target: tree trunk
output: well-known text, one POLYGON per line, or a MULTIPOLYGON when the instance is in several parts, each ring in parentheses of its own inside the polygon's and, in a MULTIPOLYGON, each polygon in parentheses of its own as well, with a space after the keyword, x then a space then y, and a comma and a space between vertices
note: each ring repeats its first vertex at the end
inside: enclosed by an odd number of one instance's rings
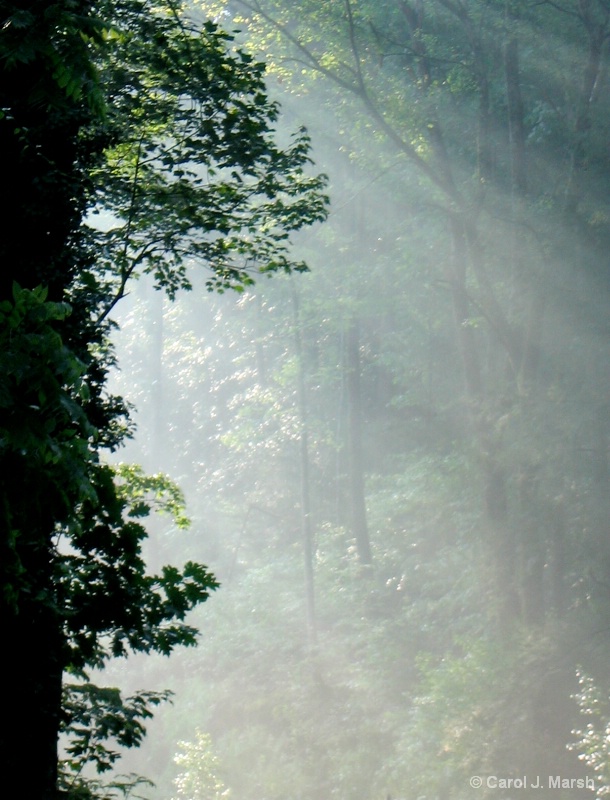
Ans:
POLYGON ((317 640, 317 631, 315 607, 314 542, 311 514, 311 493, 309 463, 309 428, 302 341, 299 303, 296 288, 292 283, 292 289, 294 324, 294 341, 297 360, 297 400, 300 425, 299 454, 300 452, 301 525, 304 565, 306 617, 308 635, 310 644, 314 645, 317 640))
POLYGON ((351 529, 354 537, 360 562, 364 564, 370 564, 372 560, 367 520, 363 458, 362 433, 362 417, 360 343, 360 330, 358 321, 354 320, 349 327, 346 344, 347 353, 346 378, 348 401, 348 467, 351 529))
POLYGON ((514 199, 524 197, 527 185, 526 172, 524 119, 524 113, 519 72, 519 45, 516 37, 510 36, 505 46, 504 59, 508 116, 509 152, 511 171, 511 189, 514 199))
POLYGON ((519 501, 521 508, 520 520, 521 542, 520 586, 524 621, 530 625, 540 625, 544 620, 546 599, 544 585, 545 545, 544 537, 545 531, 545 520, 540 510, 537 470, 532 467, 523 471, 519 484, 519 501))
POLYGON ((17 794, 32 800, 55 800, 57 788, 58 734, 60 722, 62 694, 62 641, 61 626, 53 595, 52 580, 52 547, 49 538, 37 531, 32 535, 18 537, 23 540, 17 548, 28 586, 14 598, 9 596, 10 586, 5 586, 2 601, 3 637, 5 648, 3 681, 8 694, 0 739, 4 775, 7 782, 18 788, 17 794))
POLYGON ((574 135, 569 174, 565 197, 565 211, 568 216, 573 216, 577 211, 583 191, 582 178, 586 163, 586 152, 585 143, 591 127, 591 110, 595 97, 602 65, 602 54, 607 35, 608 20, 604 17, 600 23, 595 20, 595 7, 591 0, 580 0, 579 5, 580 17, 588 37, 588 57, 583 76, 574 128, 574 135))
POLYGON ((552 506, 551 532, 549 543, 549 567, 550 573, 549 604, 552 611, 557 618, 561 619, 567 606, 565 574, 566 576, 566 503, 562 497, 552 506))
POLYGON ((149 299, 150 373, 151 401, 151 420, 152 440, 150 450, 150 464, 149 468, 151 472, 167 469, 168 459, 168 446, 166 425, 164 363, 163 365, 164 349, 164 314, 165 298, 163 292, 155 290, 149 286, 147 290, 151 293, 149 299))

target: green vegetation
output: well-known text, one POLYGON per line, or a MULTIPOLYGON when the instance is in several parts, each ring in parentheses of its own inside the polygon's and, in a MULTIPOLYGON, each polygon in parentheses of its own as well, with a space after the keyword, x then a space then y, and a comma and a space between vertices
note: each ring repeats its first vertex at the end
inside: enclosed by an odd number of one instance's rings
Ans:
POLYGON ((18 701, 10 705, 1 738, 4 772, 23 795, 33 798, 106 796, 138 786, 139 778, 105 788, 85 770, 108 771, 119 755, 114 746, 137 747, 152 709, 168 696, 164 691, 136 692, 126 699, 118 690, 96 686, 89 677, 111 659, 136 652, 170 654, 176 646, 195 644, 197 631, 184 618, 218 586, 208 569, 195 560, 150 571, 142 556, 147 533, 141 522, 157 505, 185 522, 179 490, 161 475, 148 479, 136 468, 109 466, 106 458, 131 435, 127 406, 107 390, 108 371, 114 364, 109 314, 137 276, 148 273, 169 297, 190 286, 185 264, 197 262, 208 274, 209 288, 242 290, 256 275, 305 269, 288 258, 288 235, 325 216, 324 178, 307 177, 308 139, 300 130, 283 149, 276 144, 274 128, 279 108, 265 96, 262 65, 232 45, 232 38, 210 21, 197 26, 175 3, 126 2, 93 4, 84 0, 40 2, 2 4, 0 136, 6 167, 1 237, 0 328, 2 369, 0 391, 0 516, 2 528, 2 607, 6 654, 5 684, 18 701), (64 733, 66 758, 58 765, 58 733, 64 733))
MULTIPOLYGON (((586 783, 606 764, 603 712, 587 742, 577 700, 580 668, 605 699, 610 688, 608 621, 608 299, 608 12, 602 3, 378 2, 241 2, 201 4, 238 27, 240 40, 264 58, 281 104, 309 127, 318 165, 330 176, 331 213, 326 224, 297 243, 312 273, 247 289, 237 303, 210 297, 207 309, 153 304, 143 290, 125 311, 121 357, 130 374, 116 379, 141 410, 141 451, 149 466, 179 476, 195 527, 223 586, 222 601, 204 610, 205 649, 182 657, 175 687, 186 706, 165 710, 148 746, 155 762, 200 730, 210 734, 221 780, 235 798, 347 799, 513 797, 518 793, 486 784, 486 778, 565 776, 581 785, 518 789, 524 797, 592 796, 586 783)), ((159 768, 155 798, 169 796, 175 770, 159 768)), ((159 536, 166 553, 176 546, 168 532, 159 536)), ((168 673, 151 660, 147 679, 168 673)))
POLYGON ((608 794, 610 429, 608 396, 610 11, 605 0, 528 3, 487 0, 238 0, 194 3, 186 14, 170 3, 121 3, 91 8, 75 3, 12 10, 2 43, 5 67, 0 138, 15 175, 0 244, 8 270, 0 297, 0 416, 4 605, 11 656, 8 681, 23 701, 2 734, 10 771, 37 777, 27 796, 54 796, 57 730, 66 735, 59 790, 73 796, 270 800, 511 799, 577 799, 608 794), (324 179, 313 174, 306 125, 332 202, 327 216, 324 179), (193 644, 199 628, 201 645, 162 658, 179 644, 193 644), (223 586, 213 602, 199 607, 217 582, 223 586))

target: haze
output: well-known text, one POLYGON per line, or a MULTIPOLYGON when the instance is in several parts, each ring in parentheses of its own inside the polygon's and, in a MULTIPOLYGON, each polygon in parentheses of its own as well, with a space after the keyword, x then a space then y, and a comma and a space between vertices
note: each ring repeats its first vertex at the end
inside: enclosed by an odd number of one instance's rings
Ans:
POLYGON ((207 12, 240 29, 239 40, 269 64, 269 88, 282 104, 282 137, 305 124, 313 141, 314 171, 329 174, 330 220, 296 237, 293 254, 310 266, 309 274, 263 278, 242 294, 208 294, 202 267, 192 264, 193 291, 171 304, 143 281, 117 309, 119 365, 114 387, 137 407, 137 436, 119 458, 170 474, 185 493, 192 528, 181 532, 166 518, 156 519, 148 553, 151 569, 190 558, 209 564, 222 586, 192 620, 201 630, 199 647, 171 657, 118 662, 107 678, 130 688, 172 688, 176 701, 158 712, 142 751, 126 757, 123 769, 150 776, 158 788, 141 790, 148 798, 263 800, 383 800, 390 798, 573 798, 608 791, 610 537, 608 456, 609 126, 607 51, 610 11, 606 3, 372 2, 312 2, 207 4, 207 12))

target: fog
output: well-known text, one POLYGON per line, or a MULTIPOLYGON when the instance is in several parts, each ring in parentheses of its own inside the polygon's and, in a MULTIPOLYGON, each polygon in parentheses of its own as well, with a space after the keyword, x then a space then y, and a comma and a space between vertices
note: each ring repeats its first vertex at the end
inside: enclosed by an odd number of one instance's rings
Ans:
POLYGON ((322 4, 262 4, 311 53, 311 59, 250 14, 237 20, 243 41, 269 60, 269 88, 282 104, 280 137, 305 124, 313 140, 313 170, 329 174, 329 221, 294 237, 294 256, 309 263, 309 274, 262 278, 242 293, 207 293, 205 265, 191 264, 193 290, 170 303, 144 278, 116 308, 118 364, 112 388, 135 406, 136 436, 117 457, 172 476, 184 493, 191 527, 184 532, 162 514, 150 522, 149 568, 192 559, 209 565, 222 586, 190 619, 200 630, 199 646, 165 658, 149 656, 112 664, 104 678, 130 690, 171 688, 175 700, 157 712, 141 751, 127 754, 121 770, 146 775, 157 787, 139 790, 149 798, 354 800, 483 797, 591 797, 608 785, 610 599, 608 355, 609 225, 607 53, 601 50, 594 94, 585 92, 591 50, 583 15, 608 38, 608 12, 524 6, 505 30, 505 9, 494 20, 493 3, 345 4, 335 16, 322 4), (517 40, 521 59, 513 76, 505 54, 517 40), (418 28, 407 10, 424 15, 418 28))

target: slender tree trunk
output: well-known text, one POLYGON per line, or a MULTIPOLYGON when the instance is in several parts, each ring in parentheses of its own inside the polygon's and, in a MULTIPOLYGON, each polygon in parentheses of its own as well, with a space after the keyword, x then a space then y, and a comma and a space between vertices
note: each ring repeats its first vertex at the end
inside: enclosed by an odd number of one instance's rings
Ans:
POLYGON ((578 0, 579 17, 588 36, 588 56, 583 75, 574 127, 574 139, 571 157, 570 168, 565 197, 565 212, 570 217, 576 213, 582 194, 582 178, 586 163, 586 141, 592 124, 591 111, 596 95, 602 64, 602 53, 608 34, 609 19, 605 15, 598 21, 595 17, 597 5, 591 0, 578 0))
POLYGON ((309 431, 307 401, 299 303, 297 291, 293 282, 292 287, 294 330, 294 341, 297 360, 297 398, 300 423, 300 438, 299 443, 301 483, 301 527, 303 550, 305 587, 306 619, 309 641, 313 646, 317 640, 317 631, 315 605, 314 540, 312 527, 309 446, 309 431))
POLYGON ((372 560, 367 520, 363 458, 362 433, 361 365, 360 360, 360 329, 358 321, 354 320, 349 327, 346 344, 347 354, 347 374, 346 379, 348 398, 348 463, 350 510, 350 523, 355 540, 360 563, 370 564, 372 560))
POLYGON ((508 518, 507 477, 506 470, 490 440, 490 446, 483 459, 483 476, 485 484, 484 492, 486 525, 493 549, 495 579, 497 583, 497 607, 498 619, 501 629, 506 630, 510 627, 514 619, 519 616, 519 602, 515 579, 517 563, 517 542, 508 518))
POLYGON ((466 391, 471 404, 480 404, 482 393, 482 382, 477 347, 473 330, 469 323, 470 313, 470 307, 466 287, 466 268, 468 261, 468 255, 463 227, 458 217, 453 215, 450 219, 450 232, 452 248, 451 256, 447 259, 445 274, 451 290, 451 294, 458 347, 461 356, 464 372, 466 391))
POLYGON ((522 609, 525 622, 531 625, 539 625, 544 621, 545 613, 544 569, 545 561, 545 522, 539 504, 538 478, 535 469, 529 468, 522 473, 519 483, 519 501, 521 508, 520 520, 521 542, 520 586, 522 601, 522 609))
POLYGON ((562 499, 557 501, 552 507, 551 532, 549 539, 549 568, 550 572, 549 603, 551 609, 557 618, 562 619, 567 605, 566 598, 566 584, 565 580, 566 570, 566 502, 562 499))
POLYGON ((594 485, 593 507, 595 511, 595 533, 598 543, 598 550, 610 567, 610 462, 609 458, 610 440, 610 402, 598 408, 593 423, 593 469, 594 485))
POLYGON ((472 430, 477 446, 483 498, 483 512, 488 538, 487 542, 493 566, 497 612, 502 627, 508 627, 518 605, 515 587, 515 571, 517 555, 517 545, 508 521, 507 480, 506 469, 502 462, 497 435, 493 429, 493 421, 486 418, 483 409, 484 393, 480 362, 474 331, 470 323, 470 305, 466 287, 466 268, 479 253, 473 247, 473 231, 468 232, 459 216, 452 216, 450 222, 453 245, 452 256, 448 264, 447 276, 451 286, 458 346, 460 351, 465 375, 466 393, 472 430))
POLYGON ((261 386, 265 387, 268 386, 268 374, 267 365, 263 340, 260 331, 262 328, 263 303, 261 294, 257 293, 255 300, 256 304, 256 312, 257 328, 254 343, 255 347, 256 369, 258 380, 261 386))
POLYGON ((508 110, 509 153, 511 169, 511 191, 514 198, 523 198, 527 189, 525 146, 524 112, 519 71, 519 46, 517 38, 509 34, 508 40, 505 46, 504 55, 507 106, 508 110))
POLYGON ((477 130, 477 163, 478 175, 481 187, 484 191, 493 177, 494 165, 494 159, 491 136, 490 93, 489 82, 480 49, 478 47, 475 53, 475 64, 479 95, 477 130))
POLYGON ((149 288, 151 292, 149 309, 150 339, 151 343, 150 352, 150 380, 152 404, 151 415, 152 442, 151 447, 151 470, 156 471, 166 468, 168 442, 166 434, 166 427, 164 363, 164 316, 165 298, 163 293, 149 288))
POLYGON ((483 192, 493 176, 494 166, 494 158, 491 137, 490 88, 488 74, 489 62, 482 39, 480 26, 470 16, 467 5, 453 0, 439 0, 440 4, 458 20, 466 36, 471 50, 473 70, 478 92, 477 141, 477 171, 483 192))
POLYGON ((524 329, 520 371, 519 372, 519 388, 521 394, 525 393, 526 389, 534 385, 540 360, 541 346, 547 298, 540 287, 535 286, 532 290, 528 315, 524 329))
MULTIPOLYGON (((504 47, 504 70, 507 110, 510 174, 510 191, 513 221, 510 254, 510 270, 513 286, 513 299, 517 302, 521 293, 520 286, 524 278, 525 262, 520 225, 524 215, 524 203, 527 191, 527 170, 524 113, 519 60, 519 41, 515 31, 517 18, 508 2, 506 9, 507 38, 504 47)), ((530 465, 524 465, 521 470, 516 501, 520 505, 512 527, 518 526, 520 559, 517 588, 521 598, 521 610, 525 622, 531 625, 540 625, 545 619, 544 567, 546 559, 545 530, 546 522, 539 502, 538 479, 535 469, 530 465)), ((513 352, 513 371, 516 381, 515 388, 517 395, 533 384, 543 323, 544 299, 535 289, 531 299, 528 318, 513 352)), ((525 400, 522 404, 522 413, 529 415, 529 406, 525 400)))

